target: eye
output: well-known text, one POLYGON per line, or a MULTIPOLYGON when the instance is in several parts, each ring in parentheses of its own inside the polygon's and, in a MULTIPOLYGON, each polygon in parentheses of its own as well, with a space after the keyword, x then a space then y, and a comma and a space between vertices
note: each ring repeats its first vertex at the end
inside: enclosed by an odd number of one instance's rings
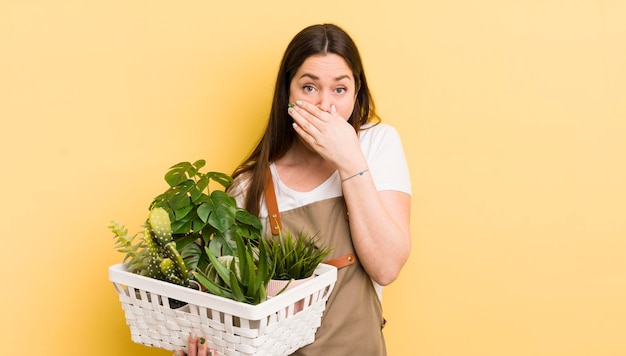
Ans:
POLYGON ((305 85, 304 87, 303 85, 303 90, 308 93, 314 92, 315 90, 315 88, 313 86, 309 85, 305 85))
POLYGON ((335 91, 338 94, 343 94, 348 90, 344 87, 338 87, 340 88, 336 88, 335 91))

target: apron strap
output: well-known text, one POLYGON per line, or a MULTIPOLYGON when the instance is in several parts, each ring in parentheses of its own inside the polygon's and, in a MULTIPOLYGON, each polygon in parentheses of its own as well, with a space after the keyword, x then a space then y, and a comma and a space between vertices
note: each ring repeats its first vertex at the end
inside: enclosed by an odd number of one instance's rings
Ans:
POLYGON ((345 255, 335 259, 323 261, 322 263, 334 266, 338 269, 354 264, 356 261, 356 257, 353 253, 349 253, 345 255))
POLYGON ((267 180, 265 188, 265 199, 268 210, 269 218, 271 227, 271 231, 273 235, 278 235, 282 229, 282 225, 276 197, 272 175, 268 168, 267 176, 267 180))
MULTIPOLYGON (((271 171, 268 168, 266 185, 264 190, 266 205, 267 205, 270 223, 270 229, 273 235, 278 235, 282 229, 282 224, 278 207, 271 171)), ((338 269, 354 264, 357 259, 355 255, 351 253, 347 254, 331 260, 323 261, 324 264, 332 265, 338 269)), ((347 207, 346 205, 346 212, 345 219, 348 220, 347 207)))

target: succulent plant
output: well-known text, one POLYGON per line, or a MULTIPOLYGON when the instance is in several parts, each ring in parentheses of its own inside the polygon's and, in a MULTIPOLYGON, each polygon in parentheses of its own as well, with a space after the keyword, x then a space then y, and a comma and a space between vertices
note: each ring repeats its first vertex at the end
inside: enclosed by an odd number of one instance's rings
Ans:
POLYGON ((273 272, 272 279, 279 280, 301 279, 311 277, 317 267, 332 250, 325 246, 319 245, 315 237, 307 233, 301 231, 295 236, 288 231, 281 231, 277 236, 267 240, 270 265, 273 272))

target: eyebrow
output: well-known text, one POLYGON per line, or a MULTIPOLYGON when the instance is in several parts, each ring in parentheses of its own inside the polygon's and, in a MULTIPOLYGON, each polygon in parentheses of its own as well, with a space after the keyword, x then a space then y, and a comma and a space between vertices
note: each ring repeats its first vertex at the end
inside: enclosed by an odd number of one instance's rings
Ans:
MULTIPOLYGON (((308 77, 314 80, 318 80, 321 79, 317 76, 313 74, 307 73, 305 73, 301 75, 300 78, 308 77)), ((345 79, 351 80, 350 79, 352 78, 348 75, 342 75, 333 79, 335 79, 335 81, 339 81, 345 79)))

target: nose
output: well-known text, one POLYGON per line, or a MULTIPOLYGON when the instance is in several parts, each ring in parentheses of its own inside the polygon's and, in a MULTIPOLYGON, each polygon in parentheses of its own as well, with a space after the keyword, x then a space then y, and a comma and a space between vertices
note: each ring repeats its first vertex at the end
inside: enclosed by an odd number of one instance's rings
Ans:
POLYGON ((333 99, 331 93, 324 91, 325 92, 321 92, 319 97, 319 101, 317 105, 320 110, 328 112, 331 112, 331 107, 333 104, 333 99))

